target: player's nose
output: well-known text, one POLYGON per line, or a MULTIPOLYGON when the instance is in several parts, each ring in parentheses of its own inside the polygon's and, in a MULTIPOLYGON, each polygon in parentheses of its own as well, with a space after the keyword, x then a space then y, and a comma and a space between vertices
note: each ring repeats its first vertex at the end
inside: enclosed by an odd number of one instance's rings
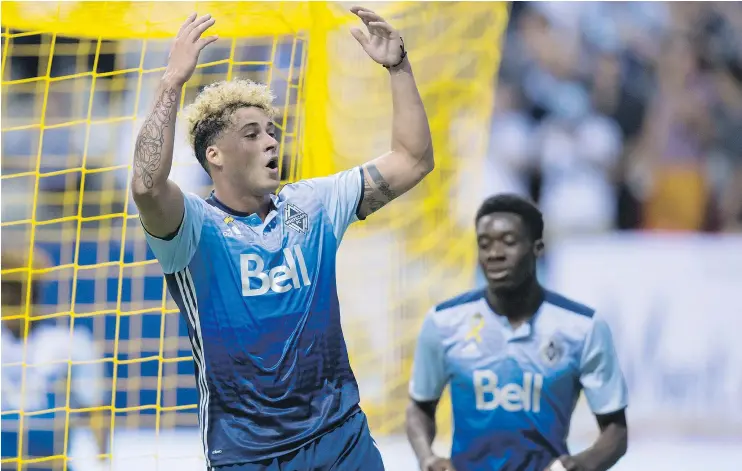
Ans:
POLYGON ((266 145, 265 150, 266 152, 271 151, 278 147, 278 141, 272 136, 267 134, 268 138, 266 141, 266 145))
POLYGON ((488 251, 487 256, 487 261, 495 261, 500 262, 505 261, 507 257, 506 255, 506 251, 502 249, 498 249, 497 247, 494 247, 488 251))

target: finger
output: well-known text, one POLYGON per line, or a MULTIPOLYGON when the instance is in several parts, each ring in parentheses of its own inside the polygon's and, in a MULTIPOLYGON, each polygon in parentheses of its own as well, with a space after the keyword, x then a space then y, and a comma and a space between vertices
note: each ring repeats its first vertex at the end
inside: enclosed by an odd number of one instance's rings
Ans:
POLYGON ((358 28, 351 28, 351 33, 355 39, 359 42, 364 49, 368 46, 369 42, 369 40, 367 36, 358 28))
POLYGON ((210 19, 211 19, 211 14, 207 14, 200 17, 185 28, 184 35, 186 36, 190 35, 190 34, 194 29, 210 19))
POLYGON ((365 21, 385 21, 381 16, 369 10, 363 10, 359 11, 358 16, 365 21))
POLYGON ((211 36, 199 39, 196 44, 198 45, 199 51, 201 50, 218 39, 218 35, 213 35, 211 36))
POLYGON ((354 6, 350 8, 350 10, 351 12, 356 15, 359 15, 360 12, 365 11, 371 11, 364 7, 360 6, 354 6))
POLYGON ((368 26, 375 29, 375 30, 379 31, 381 36, 388 38, 395 34, 395 30, 387 23, 385 22, 371 21, 368 26))
POLYGON ((190 15, 189 16, 181 26, 176 36, 176 38, 180 37, 184 30, 193 22, 196 17, 196 13, 195 12, 190 15))
POLYGON ((206 30, 215 24, 215 19, 211 18, 200 25, 194 28, 189 35, 189 38, 194 42, 196 42, 206 30))

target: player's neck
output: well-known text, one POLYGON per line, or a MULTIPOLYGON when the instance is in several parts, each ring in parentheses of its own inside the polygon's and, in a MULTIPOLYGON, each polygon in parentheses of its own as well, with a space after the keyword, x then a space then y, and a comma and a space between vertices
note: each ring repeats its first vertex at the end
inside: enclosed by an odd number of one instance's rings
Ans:
POLYGON ((486 299, 492 310, 499 315, 505 316, 510 322, 515 327, 529 320, 538 310, 544 299, 545 294, 543 289, 535 277, 533 279, 512 290, 494 290, 491 288, 486 289, 486 299))
POLYGON ((269 193, 261 196, 248 193, 240 193, 219 187, 219 189, 215 188, 214 195, 219 202, 234 212, 248 214, 256 214, 264 220, 270 211, 272 206, 272 202, 269 193))

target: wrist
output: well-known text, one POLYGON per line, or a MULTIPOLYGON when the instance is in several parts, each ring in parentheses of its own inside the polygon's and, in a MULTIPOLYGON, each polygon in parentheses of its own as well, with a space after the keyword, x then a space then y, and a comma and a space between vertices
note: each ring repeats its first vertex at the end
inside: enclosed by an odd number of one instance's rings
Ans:
POLYGON ((427 469, 431 465, 440 458, 436 455, 432 450, 417 458, 417 462, 420 466, 420 469, 427 469))
POLYGON ((421 470, 427 470, 430 465, 432 465, 437 458, 437 456, 431 452, 418 460, 418 463, 421 470))
POLYGON ((385 67, 391 76, 397 74, 404 72, 411 72, 411 65, 407 57, 404 57, 398 65, 393 66, 389 67, 385 67))
POLYGON ((173 74, 168 71, 166 71, 161 78, 160 82, 162 86, 166 89, 171 88, 178 90, 182 88, 185 83, 181 80, 173 76, 173 74))

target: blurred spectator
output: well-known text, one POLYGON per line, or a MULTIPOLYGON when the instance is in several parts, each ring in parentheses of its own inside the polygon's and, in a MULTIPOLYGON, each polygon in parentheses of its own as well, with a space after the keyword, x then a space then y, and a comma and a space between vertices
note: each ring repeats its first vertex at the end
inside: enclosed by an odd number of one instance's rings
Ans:
MULTIPOLYGON (((68 432, 73 434, 81 421, 92 429, 102 459, 107 449, 109 421, 101 409, 83 414, 73 409, 101 407, 105 401, 103 364, 89 331, 78 327, 71 331, 69 326, 36 319, 33 310, 40 301, 41 287, 37 274, 33 274, 29 291, 28 260, 18 254, 23 251, 4 249, 0 265, 3 270, 14 270, 2 276, 2 395, 2 459, 43 459, 39 462, 23 467, 30 471, 54 471, 72 468, 65 461, 68 432), (72 407, 71 413, 64 412, 66 407, 72 407), (25 419, 21 420, 20 411, 25 412, 25 419)), ((35 249, 32 270, 42 270, 50 267, 50 261, 43 251, 35 249)))
POLYGON ((742 7, 739 3, 571 2, 514 3, 503 53, 492 132, 487 194, 502 191, 528 192, 543 208, 551 238, 618 229, 703 231, 738 230, 742 227, 742 84, 742 7))

